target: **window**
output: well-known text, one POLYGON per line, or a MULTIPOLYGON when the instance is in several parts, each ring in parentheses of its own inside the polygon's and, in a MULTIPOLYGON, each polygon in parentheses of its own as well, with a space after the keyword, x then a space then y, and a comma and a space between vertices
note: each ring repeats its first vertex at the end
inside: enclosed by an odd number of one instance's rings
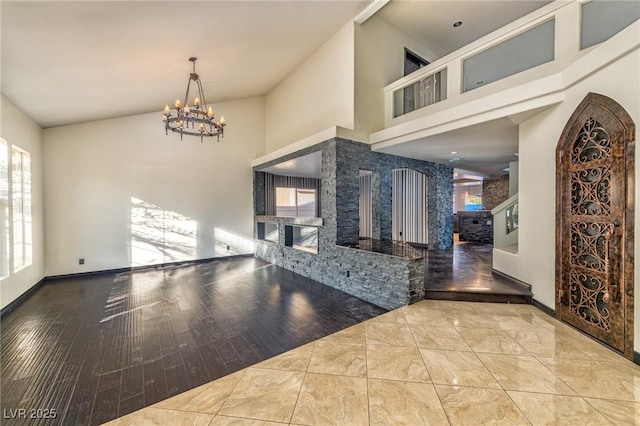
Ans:
POLYGON ((257 236, 259 240, 268 241, 278 243, 279 239, 279 234, 278 223, 261 222, 257 222, 257 236))
POLYGON ((516 202, 510 206, 505 210, 506 220, 506 235, 518 229, 519 225, 518 203, 516 202))
POLYGON ((315 254, 318 254, 318 228, 313 226, 301 226, 285 225, 285 246, 315 254))
POLYGON ((553 61, 555 57, 555 19, 551 19, 524 31, 471 56, 469 56, 463 60, 463 92, 467 92, 518 73, 538 66, 553 61))
POLYGON ((581 45, 581 50, 605 41, 624 29, 640 18, 640 2, 636 1, 605 1, 593 0, 588 2, 582 3, 581 45))
MULTIPOLYGON (((402 114, 397 114, 396 116, 404 114, 419 108, 416 107, 417 101, 420 97, 420 82, 403 89, 404 99, 403 107, 404 106, 402 114)), ((429 62, 421 58, 417 55, 405 48, 404 75, 406 76, 429 64, 429 62)), ((429 76, 433 79, 436 77, 429 76)), ((436 84, 434 80, 432 84, 436 84)))
POLYGON ((453 212, 481 210, 483 209, 482 188, 482 181, 475 180, 473 177, 469 177, 465 176, 456 178, 460 181, 454 183, 454 195, 453 212))
POLYGON ((473 211, 482 210, 483 207, 482 202, 482 194, 480 193, 476 194, 472 194, 466 193, 465 198, 464 211, 473 211))
POLYGON ((8 150, 7 144, 4 140, 0 140, 0 233, 1 237, 0 252, 0 279, 9 275, 10 255, 10 235, 9 212, 9 182, 8 169, 9 165, 8 150))
POLYGON ((3 139, 0 143, 0 232, 3 236, 0 248, 0 277, 4 278, 14 272, 32 263, 32 228, 31 205, 32 201, 31 194, 31 167, 30 154, 14 146, 11 146, 3 139))
POLYGON ((312 189, 286 188, 276 187, 276 216, 295 217, 316 217, 316 190, 312 189))

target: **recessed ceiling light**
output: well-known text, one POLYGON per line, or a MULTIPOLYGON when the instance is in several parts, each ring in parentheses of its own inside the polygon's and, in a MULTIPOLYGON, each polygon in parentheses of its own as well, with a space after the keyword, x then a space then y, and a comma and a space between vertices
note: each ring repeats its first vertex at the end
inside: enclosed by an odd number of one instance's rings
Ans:
POLYGON ((456 157, 451 159, 448 161, 452 163, 456 162, 459 162, 460 160, 460 158, 456 157))
POLYGON ((462 21, 458 21, 454 23, 453 26, 454 27, 456 28, 461 26, 462 25, 462 21))
POLYGON ((454 155, 458 153, 457 151, 451 151, 450 154, 454 155))

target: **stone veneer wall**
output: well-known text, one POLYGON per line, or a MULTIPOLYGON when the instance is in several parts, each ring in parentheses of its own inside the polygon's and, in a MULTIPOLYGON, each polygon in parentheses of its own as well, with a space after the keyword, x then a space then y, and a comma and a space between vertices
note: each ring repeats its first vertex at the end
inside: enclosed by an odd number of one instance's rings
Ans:
POLYGON ((491 210, 509 198, 509 176, 507 175, 491 178, 486 178, 483 180, 482 199, 484 210, 491 210))
MULTIPOLYGON (((390 240, 392 236, 392 170, 403 168, 413 169, 426 175, 428 179, 428 218, 429 226, 428 239, 430 248, 443 249, 451 247, 452 243, 453 228, 451 208, 453 201, 453 192, 452 169, 444 165, 381 153, 371 151, 369 145, 350 141, 341 141, 336 147, 336 201, 338 244, 357 241, 359 230, 359 211, 357 202, 359 194, 359 170, 368 170, 373 172, 374 180, 379 180, 379 198, 373 200, 374 222, 374 235, 376 235, 377 219, 376 214, 379 214, 379 239, 390 240)), ((374 184, 374 191, 378 188, 374 184)))
POLYGON ((458 212, 459 224, 459 240, 463 241, 483 243, 493 243, 493 217, 490 210, 484 210, 480 211, 464 211, 458 212))
POLYGON ((284 246, 284 226, 279 227, 280 243, 257 240, 255 250, 256 257, 338 289, 381 307, 391 310, 421 300, 424 295, 424 259, 408 259, 339 246, 335 246, 330 250, 319 250, 318 255, 284 246))
MULTIPOLYGON (((411 168, 428 175, 429 248, 444 249, 451 247, 453 240, 453 227, 451 209, 453 198, 453 171, 448 166, 380 153, 372 152, 369 145, 339 138, 334 138, 262 165, 263 168, 317 151, 322 151, 321 211, 324 225, 318 229, 318 255, 284 246, 284 230, 281 230, 281 244, 256 240, 255 256, 356 296, 382 307, 392 309, 420 299, 423 291, 424 262, 342 247, 336 244, 357 242, 359 231, 359 170, 373 171, 373 236, 382 239, 391 239, 391 194, 392 170, 400 168, 411 168)), ((264 173, 254 168, 254 210, 257 216, 264 213, 264 173)))

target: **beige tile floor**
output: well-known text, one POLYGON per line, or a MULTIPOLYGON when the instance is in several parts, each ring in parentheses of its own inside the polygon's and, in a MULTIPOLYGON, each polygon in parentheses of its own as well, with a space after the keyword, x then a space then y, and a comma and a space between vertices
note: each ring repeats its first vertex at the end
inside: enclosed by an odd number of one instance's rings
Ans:
POLYGON ((500 425, 640 425, 640 367, 634 364, 529 305, 515 305, 438 301, 422 301, 370 320, 113 421, 110 425, 269 425, 285 424, 306 425, 500 425))

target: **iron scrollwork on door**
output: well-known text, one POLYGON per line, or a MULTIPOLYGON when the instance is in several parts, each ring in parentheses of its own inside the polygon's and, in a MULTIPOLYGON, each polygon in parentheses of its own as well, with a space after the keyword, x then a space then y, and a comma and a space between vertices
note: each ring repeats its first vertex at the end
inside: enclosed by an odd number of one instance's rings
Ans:
POLYGON ((604 300, 606 294, 606 283, 598 277, 584 273, 573 271, 570 274, 570 289, 569 306, 571 313, 607 331, 610 329, 610 314, 607 303, 604 300))
POLYGON ((571 226, 571 252, 570 261, 574 268, 570 273, 569 281, 569 309, 572 314, 601 328, 607 332, 610 328, 609 296, 608 282, 610 275, 609 248, 610 240, 613 230, 613 225, 609 223, 587 223, 573 222, 571 226))
POLYGON ((572 149, 572 164, 580 164, 599 160, 606 159, 610 156, 611 144, 608 132, 604 128, 600 123, 592 118, 589 118, 584 125, 578 135, 572 149))
POLYGON ((570 263, 573 267, 569 275, 569 309, 572 314, 606 331, 610 330, 610 322, 608 282, 610 276, 609 245, 613 227, 607 218, 611 213, 610 199, 611 181, 611 166, 602 162, 611 157, 611 145, 609 134, 599 122, 590 117, 586 121, 575 139, 571 152, 570 180, 571 184, 571 212, 572 218, 570 233, 570 263))
POLYGON ((634 237, 633 222, 634 212, 635 124, 624 108, 611 98, 590 92, 576 108, 566 124, 556 147, 556 310, 558 317, 631 358, 633 354, 633 305, 629 301, 633 300, 634 254, 634 237))
POLYGON ((607 262, 608 234, 612 228, 612 225, 608 223, 589 223, 575 222, 571 224, 571 253, 570 260, 572 265, 585 268, 595 272, 607 273, 607 262))
POLYGON ((571 173, 571 189, 572 211, 572 215, 610 215, 610 194, 611 171, 609 166, 604 166, 577 170, 571 173))

